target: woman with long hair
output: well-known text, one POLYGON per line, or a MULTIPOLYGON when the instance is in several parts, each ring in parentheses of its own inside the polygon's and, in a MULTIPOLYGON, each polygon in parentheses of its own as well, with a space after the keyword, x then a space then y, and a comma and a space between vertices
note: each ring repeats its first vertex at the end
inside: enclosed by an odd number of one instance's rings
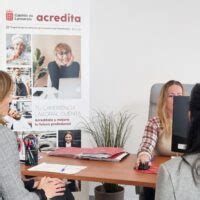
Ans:
MULTIPOLYGON (((170 155, 174 155, 175 153, 171 151, 172 124, 173 104, 173 96, 180 96, 184 94, 184 89, 182 85, 179 81, 171 80, 164 84, 161 90, 158 101, 157 108, 157 115, 152 118, 147 122, 141 144, 138 151, 136 165, 137 169, 141 163, 149 165, 152 163, 150 162, 154 155, 164 155, 168 156, 170 155)), ((144 188, 144 198, 148 200, 154 199, 155 191, 154 189, 144 188)))

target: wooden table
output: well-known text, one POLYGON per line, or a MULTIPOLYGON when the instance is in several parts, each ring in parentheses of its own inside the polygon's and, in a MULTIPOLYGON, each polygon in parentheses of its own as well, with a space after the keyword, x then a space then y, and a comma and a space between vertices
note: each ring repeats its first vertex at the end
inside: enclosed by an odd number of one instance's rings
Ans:
MULTIPOLYGON (((77 180, 97 182, 117 183, 120 184, 140 186, 151 187, 155 187, 156 181, 156 174, 145 174, 134 170, 134 166, 136 159, 136 155, 130 155, 121 162, 112 162, 98 161, 84 160, 69 158, 49 156, 45 153, 41 153, 42 159, 40 159, 40 163, 43 162, 63 164, 87 166, 87 168, 76 174, 66 174, 46 172, 28 171, 29 166, 21 165, 21 170, 24 175, 35 176, 48 176, 52 177, 72 179, 77 180)), ((169 157, 155 157, 154 162, 153 160, 154 165, 158 166, 165 161, 169 160, 169 157)))

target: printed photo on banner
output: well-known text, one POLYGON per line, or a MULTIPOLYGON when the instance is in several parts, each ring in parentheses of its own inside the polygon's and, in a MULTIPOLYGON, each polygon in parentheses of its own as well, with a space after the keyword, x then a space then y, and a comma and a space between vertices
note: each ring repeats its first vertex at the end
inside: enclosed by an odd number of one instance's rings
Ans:
POLYGON ((11 102, 9 110, 7 115, 4 117, 6 122, 7 126, 13 130, 18 131, 16 130, 22 131, 31 130, 32 128, 32 105, 31 101, 23 101, 15 100, 11 102))
POLYGON ((13 79, 14 85, 13 95, 13 99, 30 99, 31 97, 32 84, 31 69, 30 67, 9 67, 8 66, 7 71, 13 79))
MULTIPOLYGON (((58 139, 57 144, 58 142, 58 147, 67 147, 65 148, 74 147, 81 147, 81 130, 61 130, 59 131, 58 132, 58 139)), ((81 191, 81 182, 79 181, 72 180, 68 180, 68 187, 72 193, 73 192, 81 191)))
POLYGON ((31 42, 31 38, 30 34, 7 34, 6 37, 6 63, 9 65, 29 65, 30 67, 31 55, 31 48, 30 44, 31 42))
POLYGON ((23 140, 23 137, 26 133, 22 131, 15 131, 14 134, 15 132, 16 136, 18 148, 19 153, 20 161, 25 161, 25 148, 23 140))
POLYGON ((33 87, 34 85, 33 94, 33 98, 48 99, 46 98, 55 99, 72 99, 81 98, 81 37, 76 35, 33 35, 32 37, 33 71, 33 87))
POLYGON ((81 130, 59 130, 58 133, 58 139, 57 144, 58 142, 58 147, 81 147, 81 130))
POLYGON ((17 135, 18 148, 20 156, 20 158, 22 161, 24 157, 25 159, 25 152, 23 139, 31 134, 32 135, 34 135, 37 140, 37 147, 39 151, 50 151, 55 149, 56 148, 57 136, 57 132, 55 131, 15 131, 16 137, 17 135))

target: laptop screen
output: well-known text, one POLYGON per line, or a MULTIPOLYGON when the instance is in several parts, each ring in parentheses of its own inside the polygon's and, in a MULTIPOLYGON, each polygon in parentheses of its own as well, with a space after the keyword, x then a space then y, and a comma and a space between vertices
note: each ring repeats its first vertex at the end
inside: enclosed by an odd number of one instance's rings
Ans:
POLYGON ((81 79, 79 78, 60 78, 59 81, 59 98, 63 99, 72 98, 81 98, 81 79))
POLYGON ((173 112, 172 131, 172 143, 171 150, 175 152, 184 152, 186 148, 187 137, 189 129, 189 119, 188 115, 189 105, 189 96, 176 96, 174 97, 173 108, 173 112))

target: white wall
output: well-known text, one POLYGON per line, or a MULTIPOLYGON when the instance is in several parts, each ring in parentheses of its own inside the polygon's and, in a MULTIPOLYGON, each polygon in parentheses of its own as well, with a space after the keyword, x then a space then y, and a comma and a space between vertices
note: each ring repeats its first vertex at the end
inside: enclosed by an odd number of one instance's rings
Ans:
POLYGON ((91 3, 91 64, 91 108, 102 108, 108 110, 118 110, 122 108, 130 108, 137 116, 134 121, 134 127, 132 135, 127 145, 129 151, 135 153, 139 144, 147 118, 149 95, 151 85, 157 82, 164 82, 170 79, 176 79, 186 83, 194 83, 199 81, 200 63, 200 2, 192 0, 139 0, 92 0, 91 3))
MULTIPOLYGON (((91 70, 90 77, 90 82, 91 108, 99 108, 111 111, 117 111, 123 108, 127 108, 137 114, 133 126, 133 132, 127 144, 127 150, 135 154, 141 139, 147 118, 150 86, 157 82, 164 82, 170 79, 176 79, 186 83, 194 83, 200 81, 200 1, 198 0, 91 0, 90 49, 90 64, 91 70)), ((126 200, 130 199, 132 194, 127 193, 126 200)), ((0 56, 0 64, 2 62, 0 56)))
MULTIPOLYGON (((91 0, 91 46, 90 50, 91 58, 91 108, 99 108, 110 111, 112 110, 116 111, 124 107, 132 110, 137 116, 134 121, 133 131, 127 144, 127 148, 131 153, 136 153, 142 136, 148 113, 149 94, 151 85, 157 82, 165 82, 171 79, 176 79, 185 83, 194 83, 200 81, 200 1, 196 0, 98 0, 91 0)), ((128 190, 132 192, 126 193, 126 200, 133 199, 134 191, 128 190)))

